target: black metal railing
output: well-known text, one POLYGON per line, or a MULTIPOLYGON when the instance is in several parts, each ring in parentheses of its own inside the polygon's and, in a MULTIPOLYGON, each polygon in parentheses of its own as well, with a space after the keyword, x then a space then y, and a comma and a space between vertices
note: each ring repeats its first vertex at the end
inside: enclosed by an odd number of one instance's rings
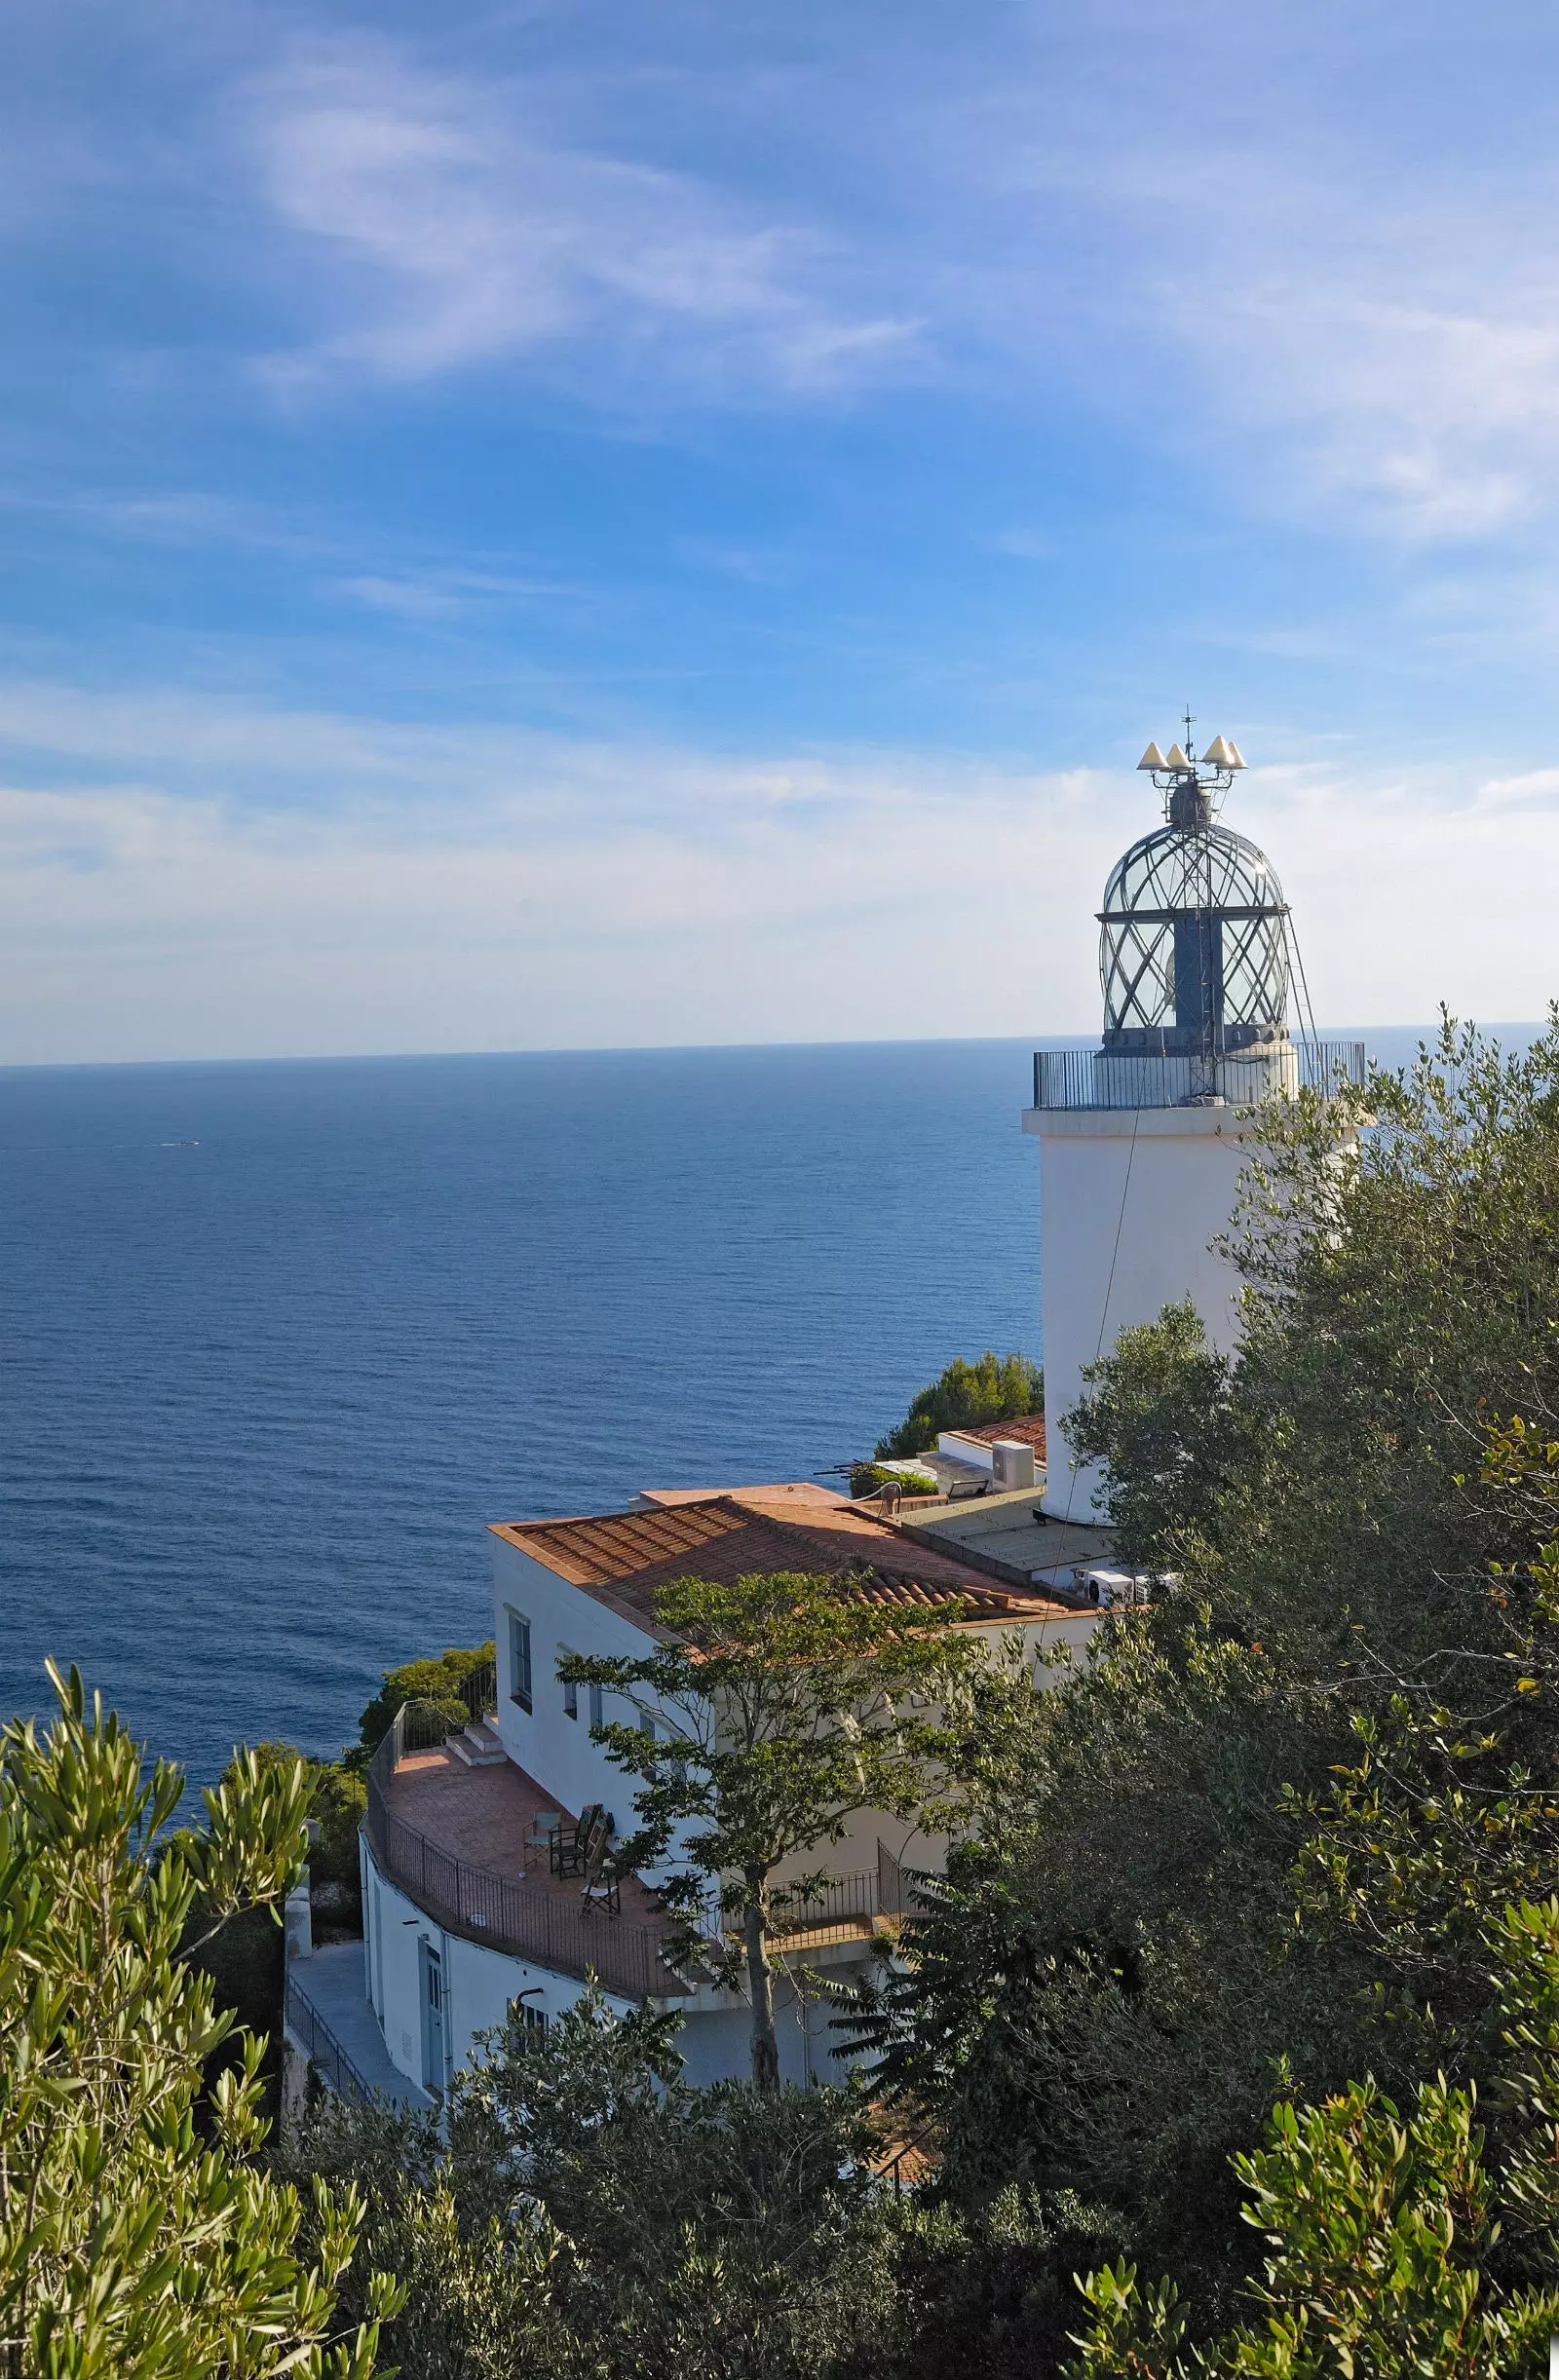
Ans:
POLYGON ((470 1712, 473 1723, 497 1713, 497 1678, 496 1661, 489 1661, 471 1673, 462 1681, 460 1690, 470 1712))
POLYGON ((589 1908, 538 1882, 533 1884, 473 1866, 435 1843, 392 1811, 389 1793, 396 1769, 407 1753, 442 1739, 445 1728, 431 1736, 417 1705, 405 1705, 368 1763, 366 1830, 368 1843, 381 1870, 442 1927, 477 1943, 581 1979, 593 1973, 605 1989, 634 1999, 687 1994, 693 1987, 666 1963, 674 1928, 648 1926, 589 1908))
POLYGON ((939 2128, 933 2121, 924 2125, 899 2143, 872 2169, 876 2180, 891 2187, 895 2198, 901 2200, 906 2192, 931 2175, 939 2161, 938 2150, 939 2128))
POLYGON ((304 1994, 293 1977, 287 1976, 285 2006, 285 2024, 305 2050, 311 2065, 323 2081, 337 2097, 351 2097, 368 2102, 376 2096, 327 2023, 304 1994))
POLYGON ((782 1904, 773 1916, 773 1931, 778 1939, 802 1933, 813 1934, 836 1927, 853 1930, 861 1923, 903 1913, 908 1905, 911 1879, 894 1856, 879 1842, 876 1869, 828 1878, 818 1892, 801 1901, 782 1904))
POLYGON ((1034 1052, 1033 1107, 1037 1110, 1059 1111, 1169 1109, 1205 1100, 1210 1091, 1232 1106, 1255 1105, 1272 1097, 1294 1097, 1301 1088, 1334 1096, 1340 1084, 1357 1088, 1366 1081, 1365 1043, 1304 1040, 1277 1052, 1229 1051, 1205 1059, 1186 1054, 1066 1048, 1034 1052))

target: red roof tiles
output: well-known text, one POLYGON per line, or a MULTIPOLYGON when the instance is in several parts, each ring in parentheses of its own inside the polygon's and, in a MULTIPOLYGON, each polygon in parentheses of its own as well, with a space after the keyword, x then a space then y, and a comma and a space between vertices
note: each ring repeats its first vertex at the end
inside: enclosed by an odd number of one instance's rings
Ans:
POLYGON ((956 1597, 964 1602, 969 1622, 986 1625, 1033 1617, 1055 1607, 1048 1599, 1000 1582, 946 1554, 912 1543, 894 1529, 821 1492, 814 1501, 789 1488, 739 1490, 665 1509, 561 1521, 492 1525, 494 1533, 641 1625, 652 1618, 655 1591, 687 1575, 724 1584, 747 1575, 795 1570, 819 1575, 851 1574, 852 1591, 877 1604, 928 1609, 956 1597))

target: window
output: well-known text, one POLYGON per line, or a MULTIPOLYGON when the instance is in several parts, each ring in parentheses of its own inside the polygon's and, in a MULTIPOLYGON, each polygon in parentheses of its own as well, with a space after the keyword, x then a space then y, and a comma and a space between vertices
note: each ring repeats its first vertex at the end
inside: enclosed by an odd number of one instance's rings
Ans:
POLYGON ((641 1709, 639 1716, 639 1730, 653 1743, 656 1739, 656 1723, 652 1715, 641 1709))
POLYGON ((578 1687, 576 1682, 569 1681, 563 1682, 562 1690, 564 1715, 571 1719, 577 1720, 579 1715, 578 1698, 578 1687))
POLYGON ((518 1998, 510 2002, 511 2013, 518 2021, 521 2045, 525 2050, 539 2049, 545 2045, 550 2019, 545 2011, 532 2007, 526 1999, 518 1998))
POLYGON ((589 1689, 589 1721, 591 1728, 597 1728, 604 1724, 604 1690, 599 1684, 591 1684, 589 1689))
POLYGON ((529 1620, 512 1609, 508 1612, 510 1656, 511 1698, 528 1713, 532 1710, 532 1674, 531 1630, 529 1620))

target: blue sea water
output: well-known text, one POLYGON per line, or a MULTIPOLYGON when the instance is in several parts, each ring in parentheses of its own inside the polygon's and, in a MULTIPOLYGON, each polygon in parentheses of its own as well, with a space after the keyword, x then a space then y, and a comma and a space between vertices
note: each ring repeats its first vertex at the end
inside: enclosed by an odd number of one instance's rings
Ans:
POLYGON ((74 1661, 150 1742, 209 1779, 236 1741, 277 1735, 333 1754, 388 1664, 490 1633, 489 1520, 613 1508, 644 1487, 809 1477, 861 1453, 954 1353, 1038 1346, 1038 1164, 1018 1126, 1030 1071, 1027 1041, 20 1070, 0 1074, 4 1345, 0 1384, 0 1712, 42 1707, 44 1654, 74 1661))
MULTIPOLYGON (((388 1665, 490 1632, 488 1520, 614 1508, 644 1487, 813 1477, 863 1452, 951 1356, 993 1346, 1040 1355, 1038 1152, 1019 1132, 1033 1046, 1027 1041, 15 1070, 0 1075, 0 1713, 45 1705, 44 1654, 74 1661, 153 1745, 211 1779, 235 1741, 277 1735, 333 1754, 388 1665)), ((1387 1063, 1402 1062, 1413 1035, 1369 1037, 1387 1063)))

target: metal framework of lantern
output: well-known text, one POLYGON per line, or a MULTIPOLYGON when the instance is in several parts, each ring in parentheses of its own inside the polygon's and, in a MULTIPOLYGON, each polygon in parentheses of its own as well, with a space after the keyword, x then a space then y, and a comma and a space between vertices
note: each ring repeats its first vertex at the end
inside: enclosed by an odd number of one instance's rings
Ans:
MULTIPOLYGON (((1186 740, 1163 754, 1151 743, 1140 764, 1164 798, 1165 823, 1134 844, 1110 874, 1101 912, 1100 972, 1104 999, 1103 1046, 1094 1067, 1104 1092, 1128 1090, 1148 1060, 1156 1077, 1184 1077, 1183 1099, 1245 1098, 1297 1087, 1298 1056, 1288 1041, 1291 919, 1275 871, 1256 846, 1218 822, 1216 805, 1246 765, 1237 747, 1219 736, 1198 760, 1186 714, 1186 740)), ((1150 1104, 1158 1105, 1174 1083, 1167 1080, 1150 1104)))
POLYGON ((1303 1085, 1329 1096, 1340 1079, 1361 1084, 1365 1070, 1363 1043, 1321 1043, 1316 1037, 1290 910, 1274 869, 1258 847, 1220 822, 1218 807, 1246 764, 1236 745, 1218 735, 1198 758, 1186 712, 1184 740, 1163 753, 1151 742, 1140 763, 1164 800, 1164 823, 1132 845, 1109 875, 1099 918, 1104 1028, 1098 1048, 1036 1051, 1034 1108, 1142 1110, 1198 1104, 1249 1105, 1273 1094, 1292 1097, 1303 1085), (1290 1005, 1300 1010, 1299 1040, 1289 1039, 1290 1005))

